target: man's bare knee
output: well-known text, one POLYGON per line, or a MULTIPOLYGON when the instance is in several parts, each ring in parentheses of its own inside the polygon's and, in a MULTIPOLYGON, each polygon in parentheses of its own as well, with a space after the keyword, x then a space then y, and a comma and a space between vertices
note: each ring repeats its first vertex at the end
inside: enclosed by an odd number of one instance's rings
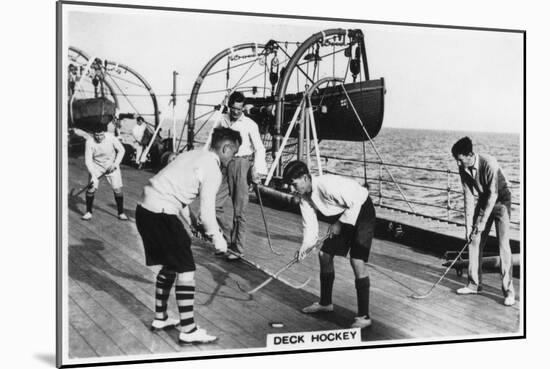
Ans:
POLYGON ((361 259, 350 258, 350 263, 354 272, 356 280, 357 279, 359 279, 364 278, 369 276, 369 274, 367 266, 367 262, 361 259))
POLYGON ((320 250, 319 255, 319 259, 321 270, 324 272, 331 272, 334 270, 333 265, 333 255, 328 254, 320 250))
POLYGON ((194 280, 194 272, 182 272, 184 273, 179 273, 177 274, 177 278, 178 282, 193 282, 194 280))

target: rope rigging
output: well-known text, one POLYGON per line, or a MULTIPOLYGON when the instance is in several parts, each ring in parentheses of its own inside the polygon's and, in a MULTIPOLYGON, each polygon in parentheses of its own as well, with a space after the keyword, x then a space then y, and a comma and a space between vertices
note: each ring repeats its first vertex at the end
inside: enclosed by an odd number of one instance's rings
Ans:
POLYGON ((130 100, 125 94, 122 90, 117 82, 109 75, 109 76, 114 84, 118 89, 123 97, 125 98, 128 103, 132 108, 136 114, 140 115, 139 111, 138 110, 133 104, 130 100))
MULTIPOLYGON (((344 92, 358 120, 358 122, 369 140, 373 149, 382 162, 382 158, 369 134, 364 125, 359 115, 356 110, 354 105, 344 85, 345 84, 341 84, 342 89, 344 92)), ((414 209, 399 185, 393 176, 393 175, 386 166, 383 166, 386 170, 396 185, 401 195, 413 213, 416 213, 415 209, 414 209)))
MULTIPOLYGON (((112 79, 116 79, 137 87, 147 90, 143 85, 122 77, 120 75, 112 74, 107 70, 105 74, 112 79)), ((279 78, 284 72, 284 66, 282 70, 279 65, 284 65, 289 59, 288 57, 281 61, 277 60, 277 67, 278 75, 275 83, 277 83, 279 78)), ((230 69, 235 69, 241 66, 258 62, 258 59, 253 59, 243 63, 231 65, 230 69)), ((216 93, 227 92, 227 89, 220 89, 218 90, 202 91, 198 95, 214 94, 216 93)), ((126 96, 131 97, 148 97, 151 95, 147 93, 140 94, 138 93, 125 93, 126 96)), ((341 50, 334 51, 318 57, 323 59, 328 56, 333 56, 344 51, 346 49, 339 49, 341 50)), ((227 72, 227 67, 210 73, 205 76, 211 76, 223 72, 227 72)), ((262 64, 266 64, 266 70, 259 73, 247 81, 266 74, 268 62, 262 62, 262 64)), ((170 97, 175 94, 169 93, 157 93, 156 96, 161 97, 170 97)), ((176 96, 187 97, 191 95, 191 93, 177 93, 176 96)), ((296 74, 297 82, 297 90, 300 86, 299 81, 299 74, 296 74)), ((82 89, 82 85, 79 91, 83 93, 91 92, 91 91, 82 89)), ((307 65, 310 61, 299 63, 300 66, 307 65)), ((258 89, 263 87, 252 86, 250 89, 252 92, 254 88, 258 89)), ((264 84, 264 91, 268 89, 265 82, 264 84)), ((311 82, 313 80, 302 71, 311 82)), ((333 61, 333 76, 335 66, 333 61)), ((114 67, 110 71, 116 70, 114 67)), ((270 76, 270 78, 275 78, 275 76, 270 76)), ((267 59, 267 55, 265 55, 266 61, 267 59)), ((250 70, 252 66, 247 69, 250 70)), ((349 62, 348 64, 348 70, 349 68, 349 62)), ((122 93, 122 88, 120 92, 122 93)))
MULTIPOLYGON (((298 63, 296 66, 296 67, 310 82, 314 83, 314 82, 309 76, 305 71, 304 73, 304 71, 298 63)), ((291 59, 291 56, 283 49, 279 49, 283 51, 289 60, 291 59)))

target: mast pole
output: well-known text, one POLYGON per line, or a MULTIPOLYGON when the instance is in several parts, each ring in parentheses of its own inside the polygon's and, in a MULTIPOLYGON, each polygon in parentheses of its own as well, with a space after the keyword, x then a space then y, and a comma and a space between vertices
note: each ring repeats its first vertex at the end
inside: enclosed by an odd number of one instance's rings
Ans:
POLYGON ((176 148, 176 120, 175 115, 176 99, 177 93, 176 78, 178 74, 178 72, 177 71, 173 71, 173 90, 171 96, 171 100, 170 102, 172 106, 172 152, 175 152, 176 148))

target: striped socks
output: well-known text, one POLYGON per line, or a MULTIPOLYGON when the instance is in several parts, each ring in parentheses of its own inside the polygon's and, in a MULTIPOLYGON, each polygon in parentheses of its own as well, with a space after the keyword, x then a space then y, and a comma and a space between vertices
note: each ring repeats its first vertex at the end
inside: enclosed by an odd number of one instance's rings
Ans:
POLYGON ((167 320, 167 302, 169 298, 170 291, 174 283, 176 276, 176 272, 169 272, 164 270, 160 270, 157 276, 156 284, 155 299, 155 319, 162 320, 167 320))
POLYGON ((177 280, 175 289, 176 295, 176 300, 179 312, 180 320, 181 332, 190 333, 197 330, 194 320, 194 314, 193 310, 194 306, 195 281, 183 281, 177 280))

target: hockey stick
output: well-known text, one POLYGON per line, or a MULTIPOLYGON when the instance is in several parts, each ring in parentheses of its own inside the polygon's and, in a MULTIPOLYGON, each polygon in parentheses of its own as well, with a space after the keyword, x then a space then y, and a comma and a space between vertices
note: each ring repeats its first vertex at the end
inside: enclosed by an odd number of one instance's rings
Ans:
MULTIPOLYGON (((81 188, 78 192, 74 193, 76 189, 77 188, 72 188, 70 191, 69 196, 72 198, 77 197, 92 186, 92 181, 85 186, 86 187, 81 188)), ((104 177, 107 173, 108 172, 103 172, 98 178, 98 180, 104 177)))
POLYGON ((264 212, 264 209, 261 195, 257 184, 254 184, 255 191, 259 202, 262 217, 265 228, 268 244, 271 250, 271 252, 277 255, 283 255, 283 254, 274 250, 271 240, 266 219, 264 212))
MULTIPOLYGON (((243 261, 249 265, 261 271, 269 276, 269 281, 276 279, 288 286, 295 289, 300 289, 306 286, 310 282, 311 278, 309 278, 304 282, 300 284, 294 284, 284 279, 278 277, 279 272, 275 273, 270 272, 266 269, 260 265, 238 253, 231 250, 227 250, 227 253, 237 256, 243 261)), ((249 292, 242 288, 237 281, 237 285, 241 291, 248 293, 249 292)))
MULTIPOLYGON (((270 277, 253 289, 246 293, 253 294, 258 291, 265 286, 275 279, 282 280, 278 276, 282 273, 287 270, 293 265, 300 261, 297 254, 293 259, 289 261, 286 265, 273 274, 270 274, 270 277)), ((325 236, 316 243, 316 245, 307 250, 305 254, 304 258, 308 256, 314 250, 320 247, 323 243, 329 236, 325 236)), ((309 278, 307 282, 303 284, 300 288, 302 288, 308 283, 311 278, 309 278)))
POLYGON ((423 299, 429 296, 433 290, 442 280, 458 260, 462 254, 472 241, 470 239, 464 246, 461 251, 460 251, 452 262, 447 268, 443 274, 435 284, 430 288, 428 292, 422 295, 418 295, 412 294, 414 295, 408 296, 414 299, 423 299))
MULTIPOLYGON (((279 275, 288 269, 298 261, 297 257, 295 257, 282 268, 277 271, 276 273, 272 274, 269 275, 271 276, 259 285, 251 290, 247 291, 245 291, 249 294, 253 294, 275 279, 281 280, 279 277, 279 275)), ((297 288, 297 289, 305 287, 307 284, 311 279, 312 278, 308 278, 308 280, 302 285, 298 287, 297 288)))

